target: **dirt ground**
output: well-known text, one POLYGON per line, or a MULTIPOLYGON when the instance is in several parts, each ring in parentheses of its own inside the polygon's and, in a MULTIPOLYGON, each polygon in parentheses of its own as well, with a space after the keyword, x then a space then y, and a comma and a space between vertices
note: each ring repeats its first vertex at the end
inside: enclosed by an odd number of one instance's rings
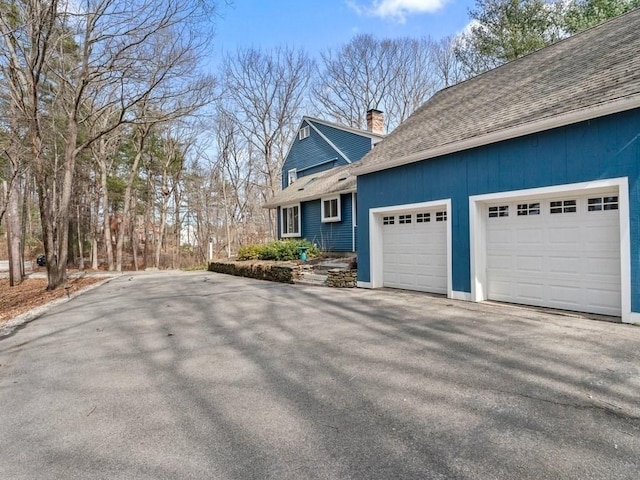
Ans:
POLYGON ((45 278, 28 278, 18 286, 10 287, 8 279, 0 279, 0 326, 9 320, 34 308, 45 304, 59 298, 78 291, 91 285, 104 280, 104 277, 82 277, 80 278, 70 278, 66 285, 69 288, 59 288, 53 291, 46 291, 47 281, 45 278))

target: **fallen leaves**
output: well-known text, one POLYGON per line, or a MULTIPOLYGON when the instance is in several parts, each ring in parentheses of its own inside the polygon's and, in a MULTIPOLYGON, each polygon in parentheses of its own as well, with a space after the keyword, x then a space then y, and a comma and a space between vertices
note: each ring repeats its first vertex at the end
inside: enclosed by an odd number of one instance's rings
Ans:
POLYGON ((19 285, 10 288, 8 279, 0 279, 0 326, 7 321, 34 308, 44 305, 52 301, 70 294, 96 283, 104 280, 104 277, 86 277, 68 279, 67 285, 52 291, 46 291, 47 280, 43 278, 28 278, 19 285))

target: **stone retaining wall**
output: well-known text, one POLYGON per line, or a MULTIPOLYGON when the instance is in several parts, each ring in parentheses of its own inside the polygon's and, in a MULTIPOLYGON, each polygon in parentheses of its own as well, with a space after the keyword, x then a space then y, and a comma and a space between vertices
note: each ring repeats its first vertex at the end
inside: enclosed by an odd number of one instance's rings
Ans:
POLYGON ((236 262, 228 261, 226 262, 213 262, 209 264, 208 270, 214 272, 265 280, 283 283, 293 283, 295 278, 298 278, 300 274, 300 266, 293 263, 287 264, 263 261, 238 261, 236 262))
POLYGON ((333 270, 328 270, 327 275, 326 285, 329 287, 338 288, 352 288, 356 287, 357 281, 357 270, 351 270, 331 269, 333 270))

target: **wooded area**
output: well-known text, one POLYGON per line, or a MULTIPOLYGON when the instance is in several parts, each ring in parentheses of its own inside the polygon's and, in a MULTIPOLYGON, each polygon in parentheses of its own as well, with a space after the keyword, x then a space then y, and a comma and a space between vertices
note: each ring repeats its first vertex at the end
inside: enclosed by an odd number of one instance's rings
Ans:
POLYGON ((274 213, 261 207, 281 187, 280 168, 303 114, 365 129, 365 112, 373 108, 384 111, 387 132, 392 130, 438 90, 521 56, 568 35, 638 6, 640 0, 599 0, 547 3, 537 0, 479 0, 470 15, 472 22, 466 33, 436 41, 430 38, 381 39, 370 35, 358 35, 340 48, 325 50, 316 60, 300 49, 284 47, 266 51, 258 48, 241 49, 225 57, 213 74, 211 70, 212 19, 216 20, 216 2, 196 0, 87 0, 66 2, 55 0, 0 0, 0 150, 0 234, 5 233, 11 285, 19 284, 25 276, 23 262, 45 253, 49 290, 64 284, 68 266, 116 271, 153 267, 176 268, 205 263, 212 251, 214 256, 230 256, 242 245, 267 241, 276 237, 274 213))

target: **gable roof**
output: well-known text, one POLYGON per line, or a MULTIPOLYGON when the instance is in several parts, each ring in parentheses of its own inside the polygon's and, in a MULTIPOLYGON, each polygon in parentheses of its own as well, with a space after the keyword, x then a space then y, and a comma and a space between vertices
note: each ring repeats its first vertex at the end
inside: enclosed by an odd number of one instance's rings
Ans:
MULTIPOLYGON (((307 124, 341 157, 348 163, 352 163, 354 160, 350 158, 323 133, 313 124, 319 124, 365 137, 370 138, 374 145, 381 141, 385 136, 371 132, 366 130, 362 130, 337 123, 327 121, 308 116, 303 116, 299 125, 297 132, 307 124)), ((290 144, 284 159, 288 158, 294 145, 298 140, 297 135, 290 144)))
POLYGON ((352 168, 352 173, 359 175, 394 167, 598 117, 640 107, 640 8, 456 85, 441 90, 432 97, 352 168))
POLYGON ((278 206, 291 204, 318 199, 324 196, 355 192, 356 190, 356 177, 350 174, 349 169, 352 165, 346 165, 315 174, 302 177, 286 188, 276 194, 267 202, 263 206, 263 208, 274 208, 278 206))

